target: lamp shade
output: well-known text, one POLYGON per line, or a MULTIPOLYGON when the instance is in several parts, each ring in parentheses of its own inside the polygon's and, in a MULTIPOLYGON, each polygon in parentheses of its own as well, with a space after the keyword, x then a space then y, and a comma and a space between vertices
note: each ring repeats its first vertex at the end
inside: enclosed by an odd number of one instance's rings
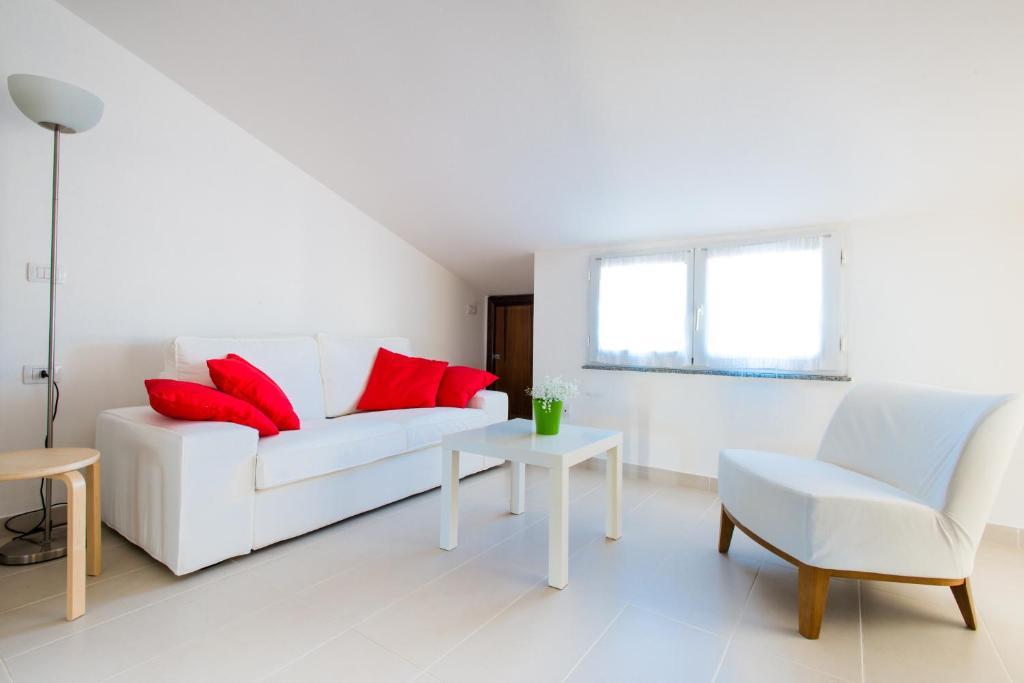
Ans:
POLYGON ((65 82, 40 76, 27 74, 13 74, 8 77, 8 89, 13 100, 21 112, 44 128, 65 133, 76 133, 86 131, 98 123, 102 115, 104 106, 102 100, 90 92, 65 82))

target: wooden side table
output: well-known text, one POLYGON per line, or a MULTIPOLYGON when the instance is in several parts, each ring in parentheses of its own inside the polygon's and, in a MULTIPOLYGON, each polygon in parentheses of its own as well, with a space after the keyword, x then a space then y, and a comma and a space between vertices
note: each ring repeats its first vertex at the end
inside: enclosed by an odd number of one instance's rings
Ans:
POLYGON ((100 497, 100 454, 97 450, 85 448, 50 448, 0 453, 0 481, 43 478, 49 478, 62 481, 67 489, 67 597, 66 618, 69 622, 84 614, 86 574, 95 576, 102 572, 100 497), (79 471, 85 469, 85 477, 79 471))

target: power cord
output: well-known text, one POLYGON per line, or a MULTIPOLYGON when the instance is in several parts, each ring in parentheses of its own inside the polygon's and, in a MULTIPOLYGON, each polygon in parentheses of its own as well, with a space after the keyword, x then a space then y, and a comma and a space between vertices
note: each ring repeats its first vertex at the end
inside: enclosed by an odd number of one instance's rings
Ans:
MULTIPOLYGON (((18 540, 44 530, 42 524, 45 517, 45 511, 46 503, 44 493, 45 480, 40 479, 39 494, 41 507, 39 509, 26 512, 15 515, 7 519, 4 523, 4 528, 8 531, 16 534, 13 540, 18 540), (29 531, 21 532, 10 527, 12 521, 38 513, 43 513, 42 517, 29 531)), ((54 388, 56 392, 53 411, 53 420, 56 420, 59 408, 60 394, 59 386, 55 381, 54 388)), ((57 506, 63 506, 67 503, 62 503, 51 505, 51 509, 57 506)), ((43 378, 49 377, 44 369, 42 373, 43 378)), ((53 524, 54 528, 67 525, 65 524, 53 524)))

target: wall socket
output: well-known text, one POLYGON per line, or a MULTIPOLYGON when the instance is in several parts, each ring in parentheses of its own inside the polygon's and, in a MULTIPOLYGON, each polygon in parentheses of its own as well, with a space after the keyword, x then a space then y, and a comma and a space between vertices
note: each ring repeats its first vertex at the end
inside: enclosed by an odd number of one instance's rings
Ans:
MULTIPOLYGON (((47 366, 23 365, 22 380, 23 384, 43 384, 47 383, 46 375, 47 366)), ((55 366, 55 381, 59 382, 62 377, 62 366, 55 366)))
MULTIPOLYGON (((30 263, 27 264, 26 275, 29 282, 49 283, 50 273, 50 267, 48 263, 30 263)), ((57 266, 57 275, 56 279, 58 285, 66 283, 66 272, 63 266, 59 264, 57 266)))

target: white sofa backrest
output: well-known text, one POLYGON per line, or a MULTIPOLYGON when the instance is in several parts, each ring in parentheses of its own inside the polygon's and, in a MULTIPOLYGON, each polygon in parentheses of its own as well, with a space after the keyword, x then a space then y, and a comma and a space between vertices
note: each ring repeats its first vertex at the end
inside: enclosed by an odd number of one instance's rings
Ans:
POLYGON ((969 533, 980 535, 1021 428, 1020 402, 1011 395, 990 395, 895 383, 873 383, 854 388, 843 399, 829 425, 818 453, 819 459, 891 484, 956 517, 969 533))
POLYGON ((266 338, 218 338, 178 337, 173 340, 164 375, 172 378, 213 386, 206 363, 207 359, 224 357, 229 353, 238 354, 262 370, 278 384, 288 397, 301 420, 325 418, 324 397, 317 341, 312 337, 266 338))
POLYGON ((320 333, 317 337, 323 381, 323 393, 327 417, 335 417, 355 412, 358 401, 365 389, 378 349, 382 347, 394 352, 408 355, 412 353, 409 339, 398 337, 376 338, 346 338, 320 333))

